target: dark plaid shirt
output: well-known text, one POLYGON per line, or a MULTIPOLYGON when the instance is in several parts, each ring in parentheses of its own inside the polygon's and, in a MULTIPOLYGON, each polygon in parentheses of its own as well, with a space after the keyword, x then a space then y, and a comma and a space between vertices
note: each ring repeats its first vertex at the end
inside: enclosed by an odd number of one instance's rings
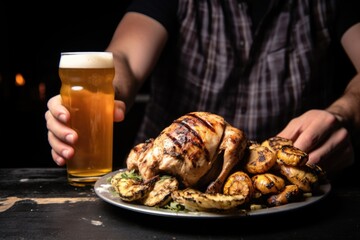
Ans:
MULTIPOLYGON (((333 62, 333 56, 330 52, 334 38, 333 27, 336 14, 334 0, 304 0, 270 1, 269 7, 255 29, 252 25, 253 20, 249 14, 249 6, 246 1, 226 0, 179 0, 176 12, 169 7, 168 12, 157 19, 166 27, 170 35, 169 43, 151 77, 151 99, 147 106, 145 117, 137 141, 141 142, 150 137, 155 137, 176 118, 190 111, 209 111, 221 115, 231 124, 244 130, 249 139, 262 140, 276 134, 293 118, 311 108, 325 108, 339 93, 338 85, 334 83, 333 62)), ((157 12, 164 12, 168 6, 163 5, 157 9, 150 1, 146 0, 148 7, 146 11, 140 11, 156 19, 157 12)), ((137 11, 134 7, 131 11, 137 11)))

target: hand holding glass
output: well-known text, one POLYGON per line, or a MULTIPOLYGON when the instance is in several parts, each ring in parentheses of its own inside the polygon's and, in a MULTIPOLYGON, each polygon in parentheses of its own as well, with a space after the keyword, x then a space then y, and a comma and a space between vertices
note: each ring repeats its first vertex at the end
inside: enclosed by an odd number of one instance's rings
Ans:
POLYGON ((61 54, 59 66, 59 75, 62 82, 60 94, 61 94, 63 105, 70 111, 70 127, 78 133, 79 138, 74 146, 75 154, 73 158, 67 161, 67 166, 68 180, 71 185, 78 186, 92 185, 102 176, 112 171, 113 139, 114 90, 112 83, 115 73, 112 53, 108 52, 66 52, 61 54))

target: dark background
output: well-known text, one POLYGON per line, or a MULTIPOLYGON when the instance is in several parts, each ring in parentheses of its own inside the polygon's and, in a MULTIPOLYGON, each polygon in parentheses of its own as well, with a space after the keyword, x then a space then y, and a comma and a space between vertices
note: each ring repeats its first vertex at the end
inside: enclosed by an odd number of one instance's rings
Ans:
MULTIPOLYGON (((56 166, 50 155, 50 147, 47 141, 47 132, 45 119, 46 103, 49 98, 59 93, 60 83, 57 71, 60 51, 89 51, 104 50, 111 39, 112 35, 128 4, 128 0, 113 1, 92 2, 88 1, 72 3, 47 1, 39 3, 30 2, 4 1, 0 4, 0 108, 1 115, 0 120, 0 135, 1 139, 0 148, 1 154, 0 167, 37 167, 56 166), (26 82, 24 86, 16 86, 14 76, 18 73, 22 74, 26 82), (40 87, 45 87, 45 92, 39 91, 40 87)), ((133 144, 133 140, 140 121, 145 103, 140 102, 135 105, 123 123, 115 123, 114 142, 114 166, 121 165, 123 159, 133 144)))

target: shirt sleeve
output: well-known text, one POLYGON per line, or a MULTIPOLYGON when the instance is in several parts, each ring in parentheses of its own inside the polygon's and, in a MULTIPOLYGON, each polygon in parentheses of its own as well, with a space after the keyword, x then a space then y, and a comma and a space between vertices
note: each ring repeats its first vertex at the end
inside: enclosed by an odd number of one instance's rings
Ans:
POLYGON ((336 19, 335 28, 336 34, 339 40, 342 36, 349 28, 357 23, 360 23, 360 1, 358 0, 338 0, 337 3, 338 10, 336 19))
POLYGON ((137 12, 143 14, 152 18, 157 21, 164 26, 167 31, 169 32, 173 31, 176 26, 177 22, 176 17, 177 16, 178 0, 133 0, 127 8, 127 12, 137 12))

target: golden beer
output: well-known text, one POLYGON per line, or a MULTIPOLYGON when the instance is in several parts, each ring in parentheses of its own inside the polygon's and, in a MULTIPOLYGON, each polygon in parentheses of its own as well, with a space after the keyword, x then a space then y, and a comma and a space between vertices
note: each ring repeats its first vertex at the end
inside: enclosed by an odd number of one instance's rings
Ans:
POLYGON ((79 137, 77 143, 73 146, 75 149, 75 154, 73 159, 67 161, 68 180, 71 185, 78 186, 93 185, 95 181, 105 174, 112 172, 113 140, 114 89, 112 83, 115 73, 112 53, 102 52, 71 52, 61 54, 59 66, 59 75, 62 83, 60 92, 63 105, 70 111, 70 127, 76 131, 79 137))

